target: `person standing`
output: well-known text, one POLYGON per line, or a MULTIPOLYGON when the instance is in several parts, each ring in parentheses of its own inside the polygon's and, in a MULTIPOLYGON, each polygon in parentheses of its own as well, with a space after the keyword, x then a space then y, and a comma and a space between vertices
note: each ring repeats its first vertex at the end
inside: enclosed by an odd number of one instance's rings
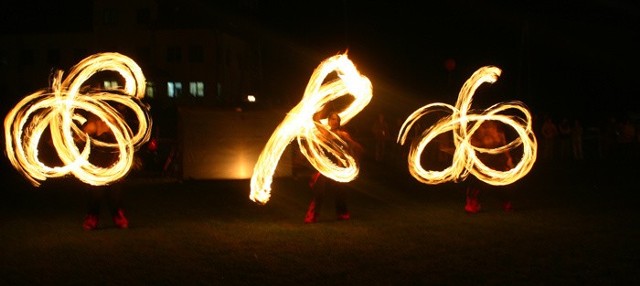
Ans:
MULTIPOLYGON (((129 227, 129 222, 125 215, 123 206, 122 193, 122 182, 114 182, 114 183, 102 186, 96 186, 88 184, 84 185, 88 196, 87 211, 83 224, 83 230, 95 230, 98 226, 101 204, 106 201, 115 226, 121 229, 125 229, 129 227)), ((88 119, 81 128, 92 140, 97 140, 108 143, 115 143, 115 138, 112 131, 104 120, 94 115, 90 115, 88 119)), ((92 144, 89 159, 90 162, 97 166, 106 168, 114 163, 118 158, 118 153, 111 148, 92 144)))
MULTIPOLYGON (((476 147, 487 148, 491 149, 500 147, 506 145, 506 137, 504 132, 500 127, 497 121, 488 120, 483 122, 473 135, 471 139, 471 144, 476 147)), ((488 184, 480 180, 474 176, 469 176, 467 180, 465 211, 470 214, 477 213, 481 210, 481 205, 479 201, 479 197, 482 190, 488 188, 488 184)), ((502 171, 506 171, 514 167, 512 156, 509 151, 497 154, 478 153, 477 155, 480 160, 489 167, 495 170, 502 171)), ((499 187, 496 190, 502 198, 502 206, 505 211, 513 211, 513 206, 509 197, 508 190, 503 187, 499 187)))
MULTIPOLYGON (((338 220, 350 220, 350 213, 346 202, 347 190, 345 183, 338 182, 324 176, 319 172, 315 172, 310 179, 309 185, 313 192, 313 198, 310 203, 305 216, 304 222, 308 224, 317 222, 325 198, 328 191, 332 191, 335 197, 335 207, 338 220)), ((358 160, 364 150, 362 146, 356 141, 350 135, 341 125, 341 118, 337 112, 331 112, 328 117, 328 123, 330 130, 341 138, 346 144, 343 148, 358 160)))
POLYGON ((556 125, 551 116, 547 115, 544 120, 544 122, 541 130, 543 138, 542 144, 543 152, 543 159, 549 161, 553 160, 555 156, 555 151, 556 145, 555 143, 557 139, 559 131, 556 125))
POLYGON ((562 118, 558 127, 559 149, 559 158, 562 160, 566 160, 572 157, 571 151, 572 145, 571 141, 572 125, 567 117, 562 118))
POLYGON ((576 118, 574 119, 573 128, 571 129, 572 147, 573 155, 574 159, 579 160, 583 160, 584 158, 583 147, 583 134, 584 132, 580 119, 576 118))
POLYGON ((387 143, 391 137, 389 124, 387 122, 383 113, 379 113, 371 128, 375 142, 375 161, 380 162, 384 160, 386 155, 387 143))

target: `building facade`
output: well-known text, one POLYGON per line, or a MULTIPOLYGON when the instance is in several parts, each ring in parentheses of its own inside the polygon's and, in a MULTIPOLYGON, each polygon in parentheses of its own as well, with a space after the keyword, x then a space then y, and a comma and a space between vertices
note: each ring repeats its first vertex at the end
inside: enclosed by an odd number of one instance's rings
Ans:
MULTIPOLYGON (((147 80, 147 99, 153 103, 164 105, 194 105, 212 107, 234 107, 246 101, 248 95, 254 95, 260 92, 261 74, 261 51, 259 40, 238 28, 245 17, 204 1, 191 0, 175 2, 147 0, 139 1, 113 1, 97 0, 83 10, 79 9, 76 14, 89 13, 72 28, 50 29, 44 27, 26 32, 0 33, 0 84, 6 99, 5 104, 16 102, 27 94, 49 87, 50 78, 55 70, 68 71, 82 59, 93 54, 105 52, 116 52, 129 56, 141 66, 147 80)), ((69 27, 68 22, 76 21, 71 16, 60 20, 68 23, 60 26, 69 27)), ((105 85, 118 84, 118 79, 105 79, 105 85)))

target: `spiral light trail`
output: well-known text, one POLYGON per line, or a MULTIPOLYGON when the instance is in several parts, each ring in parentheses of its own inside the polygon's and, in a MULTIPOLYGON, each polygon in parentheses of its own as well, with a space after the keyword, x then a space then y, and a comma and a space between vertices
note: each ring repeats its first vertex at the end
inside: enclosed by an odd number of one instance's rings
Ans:
POLYGON ((408 167, 412 176, 422 183, 431 184, 438 184, 449 181, 457 181, 464 180, 470 173, 485 182, 494 185, 508 185, 525 176, 531 169, 536 159, 537 149, 537 143, 532 127, 532 116, 524 104, 518 101, 505 102, 495 104, 480 113, 469 113, 474 93, 482 83, 494 83, 502 72, 498 67, 488 66, 481 68, 474 73, 462 87, 455 107, 444 103, 431 103, 413 112, 404 122, 398 135, 397 142, 403 145, 407 139, 408 132, 417 121, 426 114, 446 112, 450 115, 440 119, 433 125, 423 131, 421 135, 412 142, 408 157, 408 167), (452 131, 454 147, 452 164, 442 170, 426 170, 422 167, 421 160, 423 151, 437 136, 452 131), (483 122, 489 120, 498 121, 513 129, 518 136, 507 144, 496 148, 483 148, 471 145, 471 138, 483 122), (495 170, 488 166, 478 158, 477 153, 497 154, 510 151, 518 148, 522 148, 522 156, 517 164, 509 170, 495 170))
POLYGON ((28 179, 34 186, 38 186, 48 178, 60 177, 72 174, 80 180, 90 185, 106 185, 123 178, 131 169, 135 151, 149 140, 152 122, 146 105, 139 101, 145 96, 146 80, 140 68, 132 59, 117 53, 101 53, 87 57, 74 66, 63 81, 63 71, 56 71, 51 88, 41 90, 25 97, 7 114, 4 121, 6 154, 12 165, 28 179), (81 130, 81 126, 86 120, 86 114, 92 114, 104 121, 114 135, 116 142, 103 142, 89 136, 81 130), (86 88, 86 81, 100 71, 115 71, 125 80, 124 87, 106 90, 91 90, 86 88), (88 160, 92 145, 111 148, 118 153, 118 160, 110 166, 97 166, 88 160), (51 145, 62 164, 58 166, 50 166, 39 158, 40 140, 47 129, 50 133, 51 145), (115 103, 132 111, 138 123, 134 129, 128 123, 121 112, 110 103, 115 103), (77 138, 84 138, 84 146, 77 146, 76 142, 77 138))
POLYGON ((337 181, 346 182, 353 180, 358 174, 359 168, 353 155, 345 152, 335 140, 342 141, 336 134, 330 131, 325 118, 318 123, 313 120, 313 116, 328 103, 343 96, 350 95, 355 99, 339 114, 342 120, 342 124, 346 124, 368 104, 372 97, 372 86, 370 80, 364 76, 360 75, 354 64, 348 58, 346 54, 341 54, 325 59, 314 71, 307 86, 302 99, 287 115, 283 121, 276 128, 257 160, 251 180, 251 190, 250 199, 255 202, 265 204, 270 197, 272 178, 281 156, 288 144, 296 138, 302 153, 317 170, 324 175, 337 181), (335 79, 327 80, 327 76, 334 72, 338 75, 335 79), (340 166, 333 162, 330 158, 337 158, 340 162, 340 166), (323 129, 328 132, 318 132, 323 129), (331 157, 326 154, 331 152, 331 157))

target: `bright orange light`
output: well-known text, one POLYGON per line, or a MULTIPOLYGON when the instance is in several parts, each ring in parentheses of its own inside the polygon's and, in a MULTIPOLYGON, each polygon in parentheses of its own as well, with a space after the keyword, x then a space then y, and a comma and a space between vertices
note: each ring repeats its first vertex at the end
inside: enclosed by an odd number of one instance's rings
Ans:
POLYGON ((353 156, 344 152, 334 140, 345 143, 336 134, 330 131, 325 118, 321 120, 321 124, 316 124, 313 119, 313 115, 319 111, 328 103, 343 96, 350 94, 355 98, 352 103, 339 113, 342 120, 342 124, 346 124, 368 104, 372 97, 372 86, 370 80, 360 74, 345 54, 331 57, 323 61, 312 74, 301 101, 288 114, 275 130, 265 146, 256 163, 251 180, 251 189, 250 200, 264 204, 269 200, 273 174, 282 154, 289 143, 296 137, 302 153, 317 170, 324 175, 337 181, 346 182, 353 180, 358 174, 359 168, 353 156), (341 166, 336 165, 324 152, 329 152, 340 160, 341 166), (325 82, 326 76, 333 72, 337 73, 336 79, 325 82), (328 131, 325 136, 319 129, 328 131))
POLYGON ((62 79, 63 71, 56 71, 51 88, 41 90, 25 97, 9 112, 4 121, 5 133, 6 153, 12 165, 36 186, 48 178, 61 177, 71 173, 84 182, 93 185, 105 185, 123 178, 131 168, 135 151, 149 140, 152 122, 147 109, 140 101, 145 95, 145 78, 140 68, 132 59, 117 53, 100 53, 86 58, 73 67, 63 82, 62 79), (116 71, 125 81, 125 87, 106 91, 89 90, 85 92, 82 85, 99 71, 116 71), (105 121, 115 137, 116 143, 102 142, 84 133, 80 126, 87 120, 78 111, 93 114, 105 121), (92 164, 88 159, 92 144, 113 148, 119 155, 118 160, 113 165, 106 168, 92 164), (50 166, 42 162, 38 156, 38 145, 43 134, 49 127, 53 147, 62 164, 61 166, 50 166), (133 111, 138 122, 136 131, 132 130, 123 117, 109 102, 117 103, 133 111), (78 147, 74 141, 74 137, 86 138, 86 145, 78 147))
POLYGON ((473 96, 477 88, 485 82, 492 83, 496 81, 502 71, 498 67, 488 66, 479 69, 472 75, 462 87, 455 107, 444 103, 435 103, 429 104, 413 112, 405 121, 400 130, 397 140, 400 144, 404 144, 409 130, 418 119, 427 114, 437 112, 444 112, 452 114, 441 119, 422 133, 421 137, 417 138, 409 151, 408 160, 409 170, 412 176, 422 183, 437 184, 449 181, 455 181, 464 180, 470 173, 483 181, 493 185, 508 185, 520 179, 530 171, 536 158, 537 148, 536 138, 533 132, 531 115, 523 103, 516 101, 495 104, 479 114, 469 114, 473 96), (451 165, 443 170, 426 170, 422 167, 420 158, 425 147, 439 135, 451 131, 453 134, 453 141, 455 148, 451 165), (483 122, 488 120, 500 121, 511 128, 518 134, 517 138, 503 146, 487 149, 471 145, 471 137, 483 122), (477 158, 476 152, 494 154, 511 151, 516 148, 523 148, 523 154, 517 165, 506 171, 492 169, 477 158), (504 114, 503 112, 512 109, 519 111, 524 117, 504 114))

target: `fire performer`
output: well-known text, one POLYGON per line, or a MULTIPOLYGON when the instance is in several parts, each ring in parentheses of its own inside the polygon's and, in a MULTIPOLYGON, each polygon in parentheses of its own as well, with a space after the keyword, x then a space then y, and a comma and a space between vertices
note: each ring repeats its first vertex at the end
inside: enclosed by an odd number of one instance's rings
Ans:
MULTIPOLYGON (((537 143, 532 124, 532 117, 525 104, 518 101, 496 103, 480 111, 470 109, 475 90, 485 82, 494 83, 502 71, 498 67, 486 66, 476 71, 463 86, 455 106, 444 103, 431 103, 417 110, 409 116, 401 128, 398 138, 399 144, 404 144, 410 129, 422 116, 436 112, 442 112, 450 114, 441 118, 418 137, 413 139, 408 158, 408 165, 411 175, 421 182, 428 184, 438 184, 450 181, 459 182, 467 179, 475 181, 468 183, 466 211, 474 213, 481 209, 477 199, 481 187, 480 182, 495 186, 508 186, 530 172, 537 155, 537 143), (448 133, 452 134, 453 149, 441 144, 445 151, 451 154, 451 165, 443 169, 429 170, 422 167, 422 151, 433 141, 448 133), (499 128, 509 128, 509 142, 506 138, 507 134, 499 128), (512 157, 514 154, 509 152, 516 152, 518 161, 514 164, 512 157)), ((510 202, 506 202, 504 208, 509 211, 512 207, 510 202)))
POLYGON ((317 117, 317 113, 344 96, 352 97, 352 101, 341 108, 339 112, 340 122, 345 125, 368 104, 372 97, 372 87, 369 79, 361 75, 345 54, 341 54, 324 60, 313 73, 306 88, 302 99, 299 104, 294 107, 276 129, 266 144, 256 163, 251 180, 251 189, 250 200, 263 204, 269 201, 273 176, 279 160, 287 145, 293 140, 297 140, 301 153, 315 169, 325 176, 339 182, 349 182, 356 178, 359 173, 358 164, 352 154, 345 153, 340 143, 344 140, 329 130, 327 120, 325 116, 317 117))
MULTIPOLYGON (((311 178, 309 184, 314 196, 307 210, 304 222, 308 224, 316 222, 319 216, 327 190, 328 189, 334 192, 336 212, 338 220, 350 220, 350 213, 348 209, 346 200, 347 188, 345 184, 326 177, 317 171, 311 178)), ((330 112, 328 118, 329 131, 323 127, 318 127, 318 131, 326 134, 331 132, 338 136, 334 141, 347 153, 351 154, 357 159, 359 159, 364 150, 361 144, 354 140, 348 132, 341 125, 341 118, 337 112, 330 112)), ((320 125, 321 111, 313 115, 317 125, 320 125)), ((336 164, 341 165, 337 161, 336 164)))
MULTIPOLYGON (((498 121, 488 120, 483 122, 475 132, 471 138, 471 144, 475 147, 491 149, 502 147, 507 144, 505 134, 498 121)), ((479 197, 481 190, 490 186, 486 183, 473 176, 467 178, 466 199, 466 203, 464 208, 467 213, 476 213, 480 211, 481 205, 479 201, 479 197)), ((514 168, 512 156, 508 149, 501 153, 493 154, 480 152, 476 153, 479 159, 485 164, 495 170, 506 171, 514 168)), ((498 187, 497 191, 501 196, 503 200, 503 209, 506 211, 513 211, 513 206, 508 194, 509 191, 503 187, 498 187)))
MULTIPOLYGON (((93 230, 97 228, 99 219, 100 209, 103 199, 106 201, 108 207, 114 223, 119 228, 124 229, 128 228, 129 223, 124 213, 122 197, 122 181, 118 181, 111 184, 95 186, 90 184, 85 184, 86 192, 88 196, 87 211, 83 224, 83 229, 88 230, 93 230)), ((104 120, 94 115, 90 115, 82 128, 86 135, 95 140, 107 143, 116 143, 114 134, 104 120)), ((92 145, 89 159, 94 165, 105 168, 112 165, 117 161, 119 154, 112 148, 108 148, 104 146, 92 145)), ((87 142, 82 137, 77 140, 79 145, 83 145, 87 142)), ((134 164, 132 168, 135 169, 140 165, 140 160, 134 160, 134 164)), ((111 119, 110 123, 115 123, 111 119)))
MULTIPOLYGON (((104 194, 113 195, 110 200, 116 225, 121 228, 128 228, 128 222, 118 200, 119 196, 118 183, 129 174, 136 161, 135 152, 149 141, 152 122, 149 112, 149 106, 141 101, 145 94, 146 81, 139 66, 132 59, 117 53, 99 53, 86 58, 72 68, 64 79, 62 70, 56 71, 50 88, 40 90, 22 99, 7 115, 4 120, 5 134, 5 152, 12 165, 20 172, 36 187, 49 178, 57 178, 73 175, 83 183, 94 187, 104 194), (104 71, 117 72, 124 81, 124 86, 114 87, 106 89, 93 88, 90 79, 95 74, 104 71), (49 146, 40 145, 40 141, 48 138, 49 146), (41 150, 49 154, 46 158, 39 156, 41 150), (131 120, 126 119, 127 112, 131 120)), ((99 206, 93 199, 89 213, 82 226, 89 230, 97 228, 97 213, 99 206)))

